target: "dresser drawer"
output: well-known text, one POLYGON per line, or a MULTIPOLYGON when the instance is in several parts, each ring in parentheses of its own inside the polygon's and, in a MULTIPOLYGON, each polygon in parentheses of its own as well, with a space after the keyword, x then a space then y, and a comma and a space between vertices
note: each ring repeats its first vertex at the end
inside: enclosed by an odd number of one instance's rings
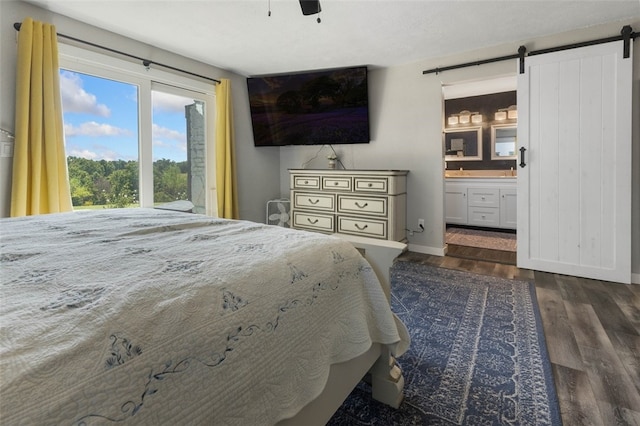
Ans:
POLYGON ((383 178, 354 177, 354 191, 359 192, 365 192, 388 193, 388 179, 383 178))
POLYGON ((293 175, 292 182, 292 189, 320 189, 320 176, 305 176, 293 175))
POLYGON ((322 177, 322 190, 330 190, 351 191, 352 187, 352 179, 349 177, 331 176, 322 177))
POLYGON ((468 205, 478 207, 499 207, 499 188, 468 188, 468 205))
POLYGON ((497 227, 499 224, 499 208, 473 207, 470 206, 468 210, 468 224, 473 225, 487 227, 497 227))
POLYGON ((327 215, 298 211, 293 211, 292 223, 294 228, 306 229, 311 230, 330 233, 334 232, 334 215, 327 215))
POLYGON ((329 211, 333 212, 335 205, 335 197, 333 194, 319 193, 312 193, 294 192, 293 200, 294 204, 294 208, 307 208, 319 210, 329 211))
POLYGON ((387 237, 387 221, 383 220, 367 219, 361 219, 352 217, 338 216, 337 232, 342 233, 356 235, 373 238, 386 239, 387 237))
POLYGON ((355 213, 369 215, 387 216, 388 212, 387 203, 388 202, 387 198, 361 197, 342 195, 338 195, 338 212, 343 213, 355 213))

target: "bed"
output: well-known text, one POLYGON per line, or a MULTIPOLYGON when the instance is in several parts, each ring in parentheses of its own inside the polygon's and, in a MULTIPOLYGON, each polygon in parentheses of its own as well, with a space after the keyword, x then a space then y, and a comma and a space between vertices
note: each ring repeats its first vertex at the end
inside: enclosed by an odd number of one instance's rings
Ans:
POLYGON ((349 242, 336 237, 259 224, 156 209, 116 209, 57 214, 0 220, 0 421, 4 424, 62 424, 85 425, 121 423, 137 424, 323 424, 368 370, 374 383, 374 396, 395 407, 400 403, 403 379, 393 357, 404 353, 410 341, 404 325, 392 314, 385 293, 371 266, 349 242))

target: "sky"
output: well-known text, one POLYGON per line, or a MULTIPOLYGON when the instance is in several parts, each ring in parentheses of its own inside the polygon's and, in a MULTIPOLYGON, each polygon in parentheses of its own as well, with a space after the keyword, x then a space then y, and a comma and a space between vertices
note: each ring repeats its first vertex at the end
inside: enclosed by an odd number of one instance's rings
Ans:
MULTIPOLYGON (((60 81, 67 156, 74 156, 97 160, 138 160, 138 88, 134 85, 64 70, 60 70, 60 81)), ((168 159, 176 161, 186 161, 186 127, 184 106, 193 103, 193 99, 186 98, 161 92, 154 91, 152 95, 153 113, 152 137, 153 141, 153 160, 168 159)))

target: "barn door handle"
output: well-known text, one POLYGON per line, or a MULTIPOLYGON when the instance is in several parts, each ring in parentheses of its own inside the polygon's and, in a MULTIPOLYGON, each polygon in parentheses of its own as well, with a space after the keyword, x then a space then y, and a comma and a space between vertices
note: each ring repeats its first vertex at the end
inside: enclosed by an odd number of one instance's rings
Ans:
POLYGON ((525 154, 526 148, 522 147, 518 150, 520 150, 520 167, 523 168, 526 166, 525 159, 525 154))

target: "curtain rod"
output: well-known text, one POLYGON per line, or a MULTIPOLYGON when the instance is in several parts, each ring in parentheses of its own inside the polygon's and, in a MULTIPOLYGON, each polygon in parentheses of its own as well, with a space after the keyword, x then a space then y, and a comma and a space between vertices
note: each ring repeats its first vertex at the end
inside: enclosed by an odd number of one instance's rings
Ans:
MULTIPOLYGON (((583 42, 576 43, 528 52, 525 56, 531 56, 582 47, 605 43, 615 41, 624 41, 623 52, 625 58, 629 58, 630 45, 629 41, 640 36, 640 33, 633 32, 631 26, 627 25, 622 28, 620 35, 583 42)), ((438 74, 439 72, 456 69, 513 59, 520 59, 520 73, 524 73, 524 60, 526 47, 520 46, 517 54, 509 55, 449 66, 436 68, 423 71, 423 75, 433 73, 438 74)))
MULTIPOLYGON (((146 59, 124 52, 81 39, 59 33, 56 33, 57 36, 63 38, 104 50, 138 60, 142 62, 143 66, 148 67, 153 64, 182 73, 218 83, 220 83, 220 80, 198 74, 168 65, 146 59)), ((13 25, 16 31, 20 31, 21 23, 17 22, 13 25)))

